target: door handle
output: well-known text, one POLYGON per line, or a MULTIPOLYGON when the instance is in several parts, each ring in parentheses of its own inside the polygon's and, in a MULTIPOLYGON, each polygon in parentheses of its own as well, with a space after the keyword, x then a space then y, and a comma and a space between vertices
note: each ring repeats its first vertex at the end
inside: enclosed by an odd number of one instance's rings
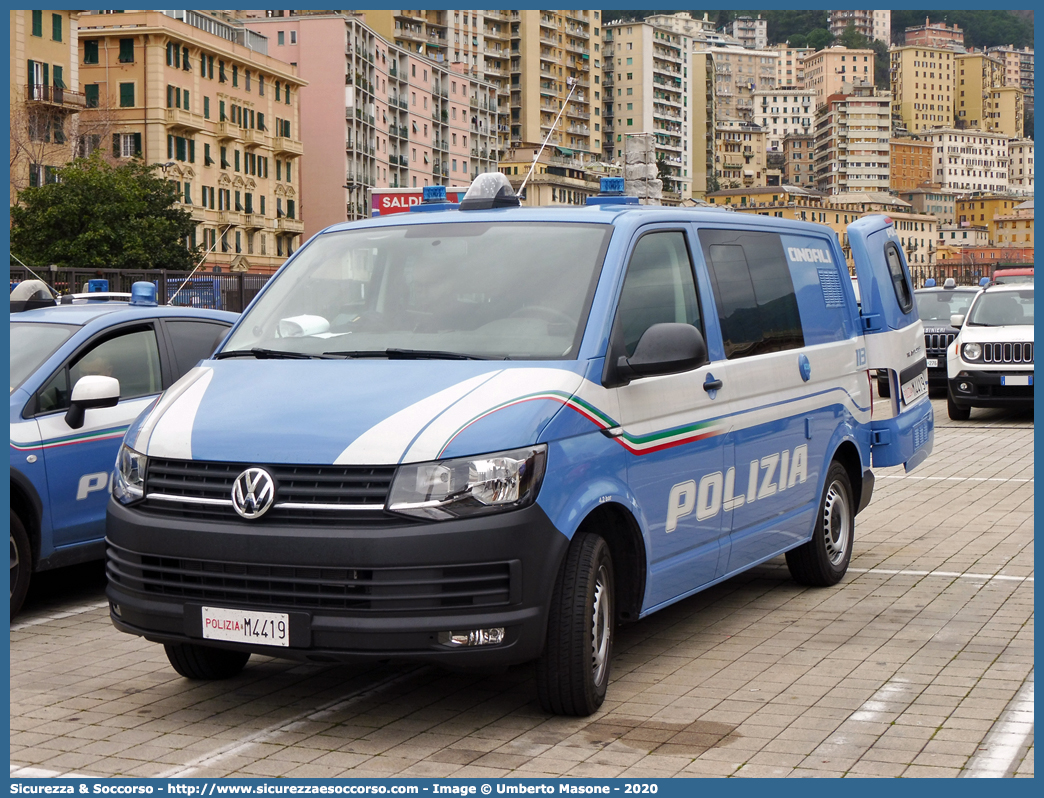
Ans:
POLYGON ((711 379, 710 377, 704 382, 703 386, 704 390, 708 392, 721 389, 723 384, 722 380, 718 379, 711 379))

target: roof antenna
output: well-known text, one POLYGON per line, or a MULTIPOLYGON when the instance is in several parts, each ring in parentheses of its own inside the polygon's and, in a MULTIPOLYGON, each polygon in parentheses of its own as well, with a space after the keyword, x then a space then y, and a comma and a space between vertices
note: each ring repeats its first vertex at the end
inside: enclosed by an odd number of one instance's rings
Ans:
POLYGON ((572 77, 566 77, 567 85, 571 86, 570 90, 565 101, 535 157, 528 173, 516 193, 516 197, 521 197, 526 184, 531 176, 540 156, 547 144, 556 126, 569 102, 574 91, 579 84, 579 79, 572 77))

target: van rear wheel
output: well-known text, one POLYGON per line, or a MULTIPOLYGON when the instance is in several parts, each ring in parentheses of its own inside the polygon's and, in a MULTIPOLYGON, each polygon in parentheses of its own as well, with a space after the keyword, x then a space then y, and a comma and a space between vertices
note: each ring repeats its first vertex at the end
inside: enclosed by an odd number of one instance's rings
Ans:
POLYGON ((814 530, 811 540, 801 546, 786 553, 786 561, 792 577, 800 584, 811 586, 830 586, 839 582, 844 576, 851 558, 854 536, 854 496, 847 470, 836 460, 831 462, 827 475, 814 530))
POLYGON ((183 677, 195 680, 219 680, 234 677, 240 673, 249 659, 250 652, 227 650, 192 644, 165 644, 164 647, 167 658, 174 670, 183 677))
POLYGON ((603 538, 595 533, 580 532, 573 540, 560 571, 552 594, 545 649, 537 663, 537 687, 540 704, 548 712, 562 715, 589 716, 603 704, 608 685, 612 650, 615 605, 613 565, 609 549, 603 538))

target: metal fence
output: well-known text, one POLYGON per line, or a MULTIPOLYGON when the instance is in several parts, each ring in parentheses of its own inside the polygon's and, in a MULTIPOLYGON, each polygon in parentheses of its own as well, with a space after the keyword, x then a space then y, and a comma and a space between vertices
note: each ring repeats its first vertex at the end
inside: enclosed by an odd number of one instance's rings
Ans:
MULTIPOLYGON (((157 285, 157 302, 165 306, 173 296, 173 305, 220 309, 241 312, 267 282, 271 275, 247 273, 197 273, 179 290, 188 273, 164 270, 120 270, 56 269, 37 272, 40 276, 61 294, 89 292, 87 286, 90 281, 107 280, 109 292, 130 293, 133 282, 148 281, 157 285)), ((12 265, 10 269, 11 289, 20 281, 36 278, 24 267, 12 265)))

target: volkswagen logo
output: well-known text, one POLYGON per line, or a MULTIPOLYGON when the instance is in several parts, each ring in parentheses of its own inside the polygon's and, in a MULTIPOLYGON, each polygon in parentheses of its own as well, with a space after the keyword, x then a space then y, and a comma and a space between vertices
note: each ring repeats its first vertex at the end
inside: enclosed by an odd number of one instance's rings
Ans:
POLYGON ((274 501, 275 485, 273 478, 267 471, 261 468, 249 468, 240 474, 235 480, 232 491, 232 504, 238 514, 247 519, 255 519, 261 516, 270 509, 274 501))

